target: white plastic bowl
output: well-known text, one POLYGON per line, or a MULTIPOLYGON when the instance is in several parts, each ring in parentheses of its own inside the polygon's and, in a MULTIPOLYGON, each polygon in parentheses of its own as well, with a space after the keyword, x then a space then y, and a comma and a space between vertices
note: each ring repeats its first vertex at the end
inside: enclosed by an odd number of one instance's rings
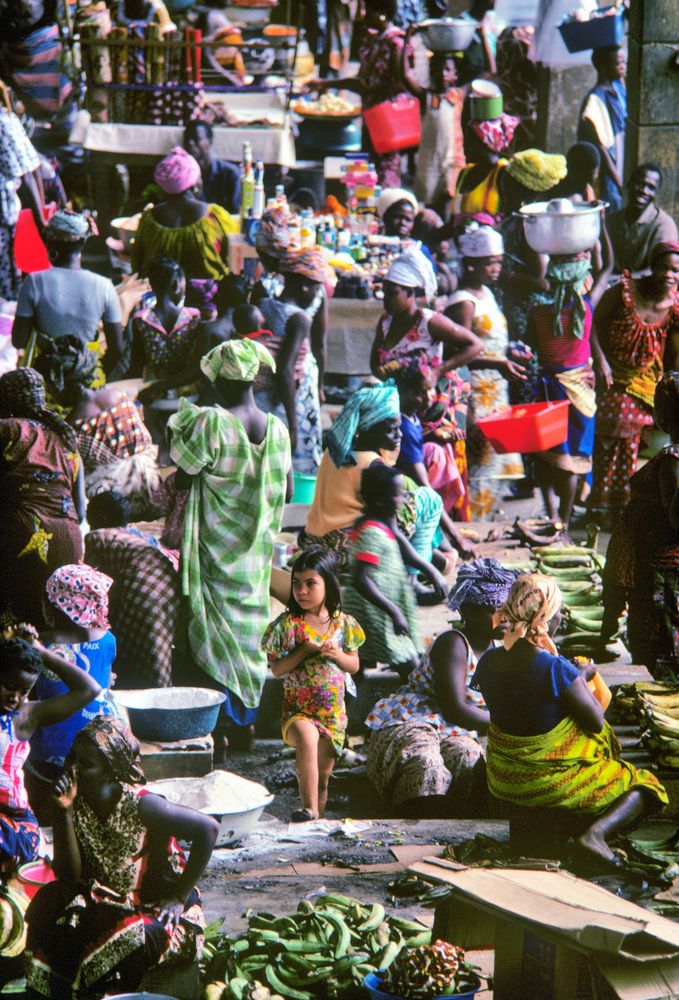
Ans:
POLYGON ((274 797, 264 786, 227 771, 219 770, 202 777, 196 777, 158 780, 147 784, 148 790, 163 796, 172 803, 189 806, 214 817, 220 825, 215 847, 220 847, 237 842, 253 829, 265 808, 273 802, 274 797))

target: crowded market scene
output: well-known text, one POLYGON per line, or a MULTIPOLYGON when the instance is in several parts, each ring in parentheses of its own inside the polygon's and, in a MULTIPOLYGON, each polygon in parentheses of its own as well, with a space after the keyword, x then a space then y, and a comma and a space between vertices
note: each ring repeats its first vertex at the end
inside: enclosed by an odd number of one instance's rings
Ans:
POLYGON ((666 1000, 679 997, 679 15, 676 0, 0 0, 0 997, 65 1000, 431 1000, 666 1000))

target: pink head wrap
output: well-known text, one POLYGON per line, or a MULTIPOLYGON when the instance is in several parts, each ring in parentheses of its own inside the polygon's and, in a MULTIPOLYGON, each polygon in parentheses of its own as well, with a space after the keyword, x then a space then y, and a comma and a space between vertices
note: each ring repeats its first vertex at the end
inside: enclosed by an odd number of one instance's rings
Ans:
POLYGON ((62 612, 76 624, 84 628, 96 627, 108 630, 108 591, 114 581, 111 577, 85 564, 67 564, 55 570, 46 583, 47 596, 51 604, 62 612))
POLYGON ((181 147, 175 147, 156 167, 153 174, 155 182, 168 194, 179 194, 196 185, 201 180, 201 170, 197 161, 181 147))
POLYGON ((503 113, 501 117, 493 120, 470 121, 470 126, 472 130, 486 147, 494 152, 499 153, 508 148, 511 143, 520 120, 518 117, 503 113))

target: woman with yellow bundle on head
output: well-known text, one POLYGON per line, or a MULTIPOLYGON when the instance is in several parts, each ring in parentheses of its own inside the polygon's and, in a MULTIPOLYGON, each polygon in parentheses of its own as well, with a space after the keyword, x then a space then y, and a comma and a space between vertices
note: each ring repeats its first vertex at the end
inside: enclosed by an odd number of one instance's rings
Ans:
POLYGON ((477 667, 474 683, 481 691, 490 714, 487 760, 488 787, 496 797, 527 808, 555 809, 594 814, 594 821, 575 839, 579 855, 600 867, 618 867, 622 863, 607 844, 610 837, 668 800, 665 790, 653 774, 621 760, 618 742, 588 684, 597 670, 591 663, 581 668, 558 654, 553 638, 561 619, 561 593, 552 579, 541 574, 528 574, 517 579, 501 612, 507 623, 502 647, 485 653, 477 667))

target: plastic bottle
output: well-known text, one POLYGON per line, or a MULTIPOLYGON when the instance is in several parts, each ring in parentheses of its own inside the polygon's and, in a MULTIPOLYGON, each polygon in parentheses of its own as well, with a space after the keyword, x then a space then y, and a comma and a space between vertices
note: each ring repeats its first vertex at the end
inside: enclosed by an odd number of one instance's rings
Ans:
POLYGON ((241 220, 243 224, 248 217, 249 210, 253 208, 255 180, 254 176, 252 160, 252 150, 249 142, 245 142, 243 146, 243 157, 241 179, 241 220))
POLYGON ((264 180, 264 166, 262 160, 257 160, 255 165, 253 199, 253 214, 254 218, 261 218, 264 210, 265 201, 264 180))
POLYGON ((312 209, 305 209, 301 211, 300 238, 302 247, 310 247, 314 245, 316 241, 316 230, 312 209))
POLYGON ((275 191, 276 203, 280 205, 287 205, 287 199, 285 193, 285 189, 283 185, 276 185, 275 191))

